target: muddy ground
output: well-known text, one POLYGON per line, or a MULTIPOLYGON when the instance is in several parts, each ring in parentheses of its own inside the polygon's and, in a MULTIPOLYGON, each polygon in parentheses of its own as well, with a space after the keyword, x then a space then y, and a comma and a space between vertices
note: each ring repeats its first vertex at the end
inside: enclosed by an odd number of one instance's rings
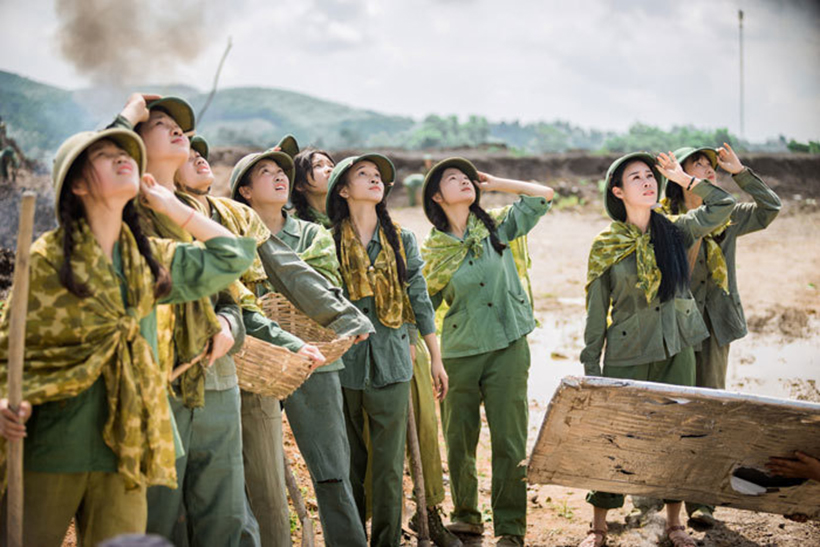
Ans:
MULTIPOLYGON (((760 157, 742 158, 757 169, 785 201, 783 212, 767 231, 745 236, 738 245, 738 274, 740 291, 749 324, 750 335, 732 345, 728 381, 731 389, 758 394, 820 401, 820 245, 816 234, 820 228, 820 180, 817 176, 820 158, 804 157, 760 157)), ((562 376, 583 373, 577 357, 582 347, 583 320, 583 287, 588 249, 594 235, 606 226, 596 183, 611 159, 607 157, 565 155, 528 160, 483 154, 478 167, 502 175, 548 180, 560 191, 556 206, 535 228, 529 240, 533 259, 532 275, 537 315, 541 325, 530 337, 533 358, 530 374, 530 445, 534 443, 547 403, 562 376)), ((779 516, 719 508, 715 514, 723 523, 712 531, 690 531, 702 546, 820 546, 820 523, 796 524, 779 516)), ((528 546, 574 546, 585 536, 591 512, 580 489, 535 485, 529 488, 528 546)), ((610 512, 610 545, 621 547, 667 544, 663 538, 663 519, 656 517, 645 527, 625 527, 624 518, 631 506, 628 501, 624 510, 610 512)), ((478 453, 481 508, 488 523, 482 544, 493 545, 490 506, 490 467, 489 436, 486 425, 482 431, 478 453)), ((286 447, 314 520, 318 545, 323 545, 316 504, 306 467, 286 426, 286 447)), ((0 247, 12 247, 16 228, 17 189, 0 188, 0 247)), ((430 228, 420 209, 406 207, 406 194, 400 186, 391 196, 394 218, 422 238, 430 228)), ((25 185, 40 188, 36 232, 54 227, 47 177, 28 177, 25 185)), ((223 194, 232 163, 244 150, 216 150, 213 157, 218 180, 215 190, 223 194)), ((422 155, 394 153, 400 177, 420 168, 422 155)), ((9 256, 0 254, 0 287, 10 271, 9 256)), ((407 518, 413 511, 410 479, 405 477, 407 518)), ((484 204, 506 203, 505 197, 489 195, 484 204)), ((301 535, 293 510, 294 541, 298 546, 301 535)), ((729 178, 720 181, 736 195, 739 191, 729 178)), ((444 505, 445 512, 451 509, 449 493, 444 505)), ((447 469, 442 442, 441 450, 446 475, 447 469)), ((405 544, 416 544, 408 534, 405 544)))

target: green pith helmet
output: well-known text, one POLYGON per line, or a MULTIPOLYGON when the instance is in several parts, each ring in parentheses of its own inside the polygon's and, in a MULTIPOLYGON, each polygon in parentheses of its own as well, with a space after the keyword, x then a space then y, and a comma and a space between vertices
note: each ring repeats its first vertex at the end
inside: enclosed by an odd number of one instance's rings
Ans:
POLYGON ((191 149, 197 151, 207 162, 209 159, 209 146, 207 142, 203 137, 197 135, 190 138, 190 143, 191 149))
POLYGON ((276 146, 283 152, 285 153, 293 159, 299 152, 299 147, 297 142, 294 136, 289 134, 282 138, 276 146))
POLYGON ((607 214, 614 220, 622 222, 626 220, 626 212, 624 204, 622 200, 614 196, 612 191, 613 183, 613 176, 615 172, 620 166, 635 160, 641 160, 649 166, 653 173, 658 183, 658 190, 655 198, 658 199, 664 189, 666 180, 661 174, 656 166, 656 160, 654 156, 646 152, 634 152, 620 157, 611 164, 606 174, 606 185, 605 206, 607 214))
POLYGON ((361 161, 369 161, 375 164, 381 176, 382 181, 385 185, 384 194, 382 201, 386 199, 392 188, 393 182, 395 178, 395 168, 392 162, 386 156, 376 153, 368 153, 363 155, 349 157, 344 159, 335 166, 331 173, 328 184, 328 191, 326 197, 326 209, 328 217, 333 218, 333 209, 332 196, 334 188, 343 178, 345 174, 353 165, 361 161))
POLYGON ((294 163, 291 157, 287 153, 270 149, 264 152, 248 154, 239 160, 232 171, 230 178, 231 198, 236 199, 240 183, 248 171, 258 162, 265 159, 269 159, 277 163, 286 174, 289 180, 289 194, 292 189, 293 181, 295 173, 294 163))
POLYGON ((55 212, 59 220, 60 199, 63 186, 68 173, 76 159, 90 146, 103 139, 110 139, 127 152, 136 161, 140 177, 145 171, 147 154, 142 140, 136 132, 122 128, 113 128, 99 131, 91 131, 78 133, 68 138, 59 148, 54 159, 52 175, 55 200, 55 212))
POLYGON ((711 147, 701 147, 697 148, 691 147, 682 147, 675 151, 674 154, 677 160, 682 166, 685 160, 694 154, 700 152, 707 156, 711 163, 713 169, 717 169, 718 164, 717 159, 717 151, 711 147))
MULTIPOLYGON (((431 179, 438 173, 441 173, 448 168, 456 168, 465 174, 472 181, 477 182, 479 178, 478 172, 474 165, 467 159, 456 157, 445 159, 434 165, 426 175, 424 179, 422 190, 422 199, 424 212, 427 218, 432 222, 431 215, 432 195, 428 195, 428 190, 431 179)), ((477 203, 481 194, 479 188, 475 184, 476 198, 477 203)))
POLYGON ((166 111, 176 121, 183 133, 189 133, 195 129, 195 117, 193 109, 189 103, 181 98, 173 96, 167 96, 148 103, 147 107, 149 111, 159 107, 166 111))

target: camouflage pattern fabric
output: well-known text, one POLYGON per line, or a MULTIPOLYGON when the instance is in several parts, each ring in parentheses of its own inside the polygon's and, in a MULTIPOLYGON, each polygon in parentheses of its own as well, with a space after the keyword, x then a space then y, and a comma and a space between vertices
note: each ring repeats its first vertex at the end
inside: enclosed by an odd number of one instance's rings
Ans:
POLYGON ((619 221, 613 221, 609 228, 597 235, 593 241, 589 256, 587 278, 585 290, 588 291, 590 284, 604 273, 612 266, 625 258, 634 252, 636 256, 638 282, 636 286, 645 292, 647 302, 651 302, 656 297, 661 281, 661 272, 657 265, 653 246, 651 242, 649 232, 643 233, 635 225, 619 221))
MULTIPOLYGON (((219 214, 221 224, 230 231, 238 236, 254 238, 258 247, 267 241, 272 235, 256 212, 251 208, 243 204, 228 198, 216 197, 208 195, 207 199, 212 208, 219 214)), ((258 282, 267 280, 267 276, 261 261, 257 254, 251 267, 242 275, 241 280, 248 287, 258 282)))
MULTIPOLYGON (((717 285, 727 294, 729 293, 728 268, 723 252, 715 237, 719 236, 724 233, 731 223, 731 217, 726 222, 707 235, 702 238, 705 247, 707 259, 707 267, 710 275, 717 285)), ((661 207, 660 211, 669 219, 674 222, 679 215, 673 214, 671 210, 671 202, 667 197, 660 201, 661 207)), ((682 213, 686 213, 685 209, 682 213)))
MULTIPOLYGON (((483 254, 483 239, 489 236, 489 231, 475 215, 471 213, 468 218, 468 236, 462 241, 446 233, 433 228, 425 240, 421 252, 425 262, 423 272, 428 284, 428 292, 432 296, 444 288, 461 265, 469 250, 473 250, 474 257, 478 258, 483 254)), ((508 243, 512 253, 519 279, 529 298, 530 304, 534 308, 534 300, 528 271, 532 264, 528 249, 527 235, 524 235, 508 243)), ((487 211, 497 225, 504 220, 511 206, 507 206, 487 211)), ((443 300, 436 312, 436 329, 440 334, 444 317, 449 307, 443 300)))
MULTIPOLYGON (((173 313, 172 325, 167 324, 167 312, 163 312, 163 323, 158 322, 158 341, 160 345, 159 351, 162 358, 171 357, 174 362, 162 365, 164 369, 171 370, 174 366, 192 361, 207 349, 210 339, 222 329, 209 297, 205 297, 195 301, 172 305, 173 313), (167 335, 169 326, 174 330, 172 339, 167 335), (165 345, 171 343, 170 348, 165 345)), ((145 235, 186 243, 193 243, 193 238, 169 218, 142 205, 137 200, 141 226, 145 235)), ((189 408, 199 408, 204 406, 205 376, 206 359, 202 359, 180 376, 180 387, 183 404, 189 408)), ((187 197, 178 193, 178 197, 187 203, 187 197)))
POLYGON ((297 253, 301 259, 329 281, 336 287, 340 287, 342 283, 342 279, 339 270, 339 264, 335 247, 335 243, 331 234, 328 230, 320 226, 309 246, 302 251, 297 253))
MULTIPOLYGON (((377 316, 382 324, 389 328, 397 329, 404 323, 415 323, 415 317, 406 289, 398 282, 397 264, 394 251, 387 239, 383 229, 379 226, 379 234, 381 249, 372 265, 366 249, 357 236, 348 217, 341 223, 341 271, 351 302, 370 296, 374 296, 377 316)), ((403 245, 399 237, 401 255, 407 263, 403 245)), ((400 225, 394 223, 397 233, 401 233, 400 225)))
MULTIPOLYGON (((175 451, 166 390, 166 377, 156 361, 150 343, 141 335, 139 321, 150 314, 156 305, 154 294, 154 279, 129 228, 123 224, 119 242, 126 287, 127 307, 123 302, 119 277, 101 249, 85 221, 81 220, 77 225, 71 265, 76 279, 90 289, 91 297, 79 298, 67 291, 59 280, 59 269, 63 261, 62 228, 46 233, 34 243, 31 252, 31 265, 24 361, 23 397, 34 405, 76 396, 89 388, 102 374, 107 392, 108 418, 102 430, 103 439, 117 457, 118 469, 129 488, 156 485, 176 488, 175 451)), ((7 378, 9 318, 5 313, 0 321, 0 396, 7 397, 7 378)), ((151 240, 152 252, 159 262, 170 268, 175 246, 174 242, 151 240)), ((6 440, 0 442, 0 473, 5 477, 6 440)))
MULTIPOLYGON (((309 206, 309 210, 313 215, 315 219, 315 223, 319 224, 325 228, 329 229, 333 226, 327 214, 319 211, 314 208, 309 206)), ((305 220, 307 219, 302 219, 295 213, 296 218, 300 218, 300 220, 305 220)))

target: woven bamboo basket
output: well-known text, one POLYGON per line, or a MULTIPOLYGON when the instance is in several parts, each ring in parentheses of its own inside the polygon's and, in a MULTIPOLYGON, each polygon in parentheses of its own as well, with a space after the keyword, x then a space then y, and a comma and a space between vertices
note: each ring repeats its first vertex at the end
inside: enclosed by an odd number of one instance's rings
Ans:
POLYGON ((336 361, 353 345, 353 337, 339 337, 330 329, 323 327, 300 311, 286 298, 282 295, 277 293, 269 293, 258 300, 267 317, 275 321, 285 330, 300 338, 307 343, 317 346, 326 359, 326 364, 336 361))
POLYGON ((274 397, 278 399, 285 399, 304 383, 311 374, 311 361, 284 348, 276 346, 249 336, 245 340, 242 349, 233 356, 236 366, 238 382, 241 389, 261 395, 274 397))

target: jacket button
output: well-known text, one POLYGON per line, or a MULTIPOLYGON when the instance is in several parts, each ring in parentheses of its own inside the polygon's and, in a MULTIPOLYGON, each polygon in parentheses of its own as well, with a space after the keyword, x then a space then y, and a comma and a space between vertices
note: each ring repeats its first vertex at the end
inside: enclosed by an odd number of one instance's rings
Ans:
POLYGON ((493 306, 492 302, 491 302, 487 304, 489 306, 487 307, 491 307, 493 306))
POLYGON ((622 331, 622 335, 625 336, 627 336, 627 332, 626 331, 622 331))
POLYGON ((473 261, 469 261, 469 263, 468 261, 469 265, 473 265, 473 261))
POLYGON ((408 336, 406 334, 402 334, 401 338, 404 339, 408 336))
POLYGON ((455 324, 451 325, 454 327, 452 328, 457 328, 457 325, 455 324))
POLYGON ((480 287, 484 287, 485 285, 485 283, 483 282, 481 282, 479 283, 480 287))
POLYGON ((701 280, 701 284, 705 284, 707 282, 705 280, 701 280))
POLYGON ((660 311, 660 309, 661 308, 657 307, 656 306, 655 311, 660 311))
POLYGON ((366 307, 362 309, 363 313, 369 313, 369 309, 366 307))

